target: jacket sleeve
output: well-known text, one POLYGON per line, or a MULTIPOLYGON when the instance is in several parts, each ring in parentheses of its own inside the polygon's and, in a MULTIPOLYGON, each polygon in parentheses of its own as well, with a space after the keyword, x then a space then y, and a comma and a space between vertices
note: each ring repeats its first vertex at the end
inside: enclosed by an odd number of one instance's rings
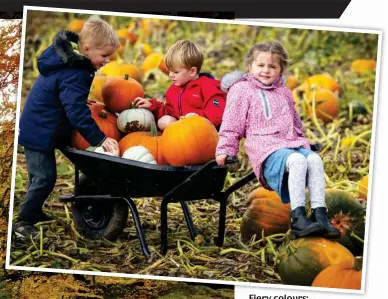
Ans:
POLYGON ((239 92, 241 88, 237 87, 241 84, 235 84, 229 91, 227 95, 226 105, 219 133, 219 141, 216 150, 216 156, 221 154, 225 154, 231 156, 236 156, 239 150, 239 140, 245 136, 246 128, 246 122, 249 105, 248 99, 241 97, 241 92, 239 92))
POLYGON ((299 136, 307 138, 306 137, 304 131, 303 125, 300 117, 298 112, 295 107, 295 103, 291 91, 287 89, 287 97, 288 101, 293 113, 293 118, 294 126, 299 136))
POLYGON ((166 115, 170 115, 175 116, 175 114, 173 111, 172 105, 167 101, 164 103, 154 98, 150 100, 152 104, 151 107, 149 109, 154 115, 157 120, 161 118, 162 116, 166 115))
POLYGON ((92 118, 90 109, 86 105, 90 87, 88 80, 83 72, 79 71, 80 72, 75 72, 69 75, 62 76, 59 81, 59 97, 68 118, 71 124, 92 146, 96 146, 102 143, 106 138, 105 134, 101 131, 93 118, 92 118))
POLYGON ((213 84, 202 88, 202 95, 204 98, 204 104, 202 110, 202 116, 206 118, 216 127, 220 125, 222 121, 222 117, 225 109, 226 101, 226 94, 220 89, 219 85, 215 79, 213 84))

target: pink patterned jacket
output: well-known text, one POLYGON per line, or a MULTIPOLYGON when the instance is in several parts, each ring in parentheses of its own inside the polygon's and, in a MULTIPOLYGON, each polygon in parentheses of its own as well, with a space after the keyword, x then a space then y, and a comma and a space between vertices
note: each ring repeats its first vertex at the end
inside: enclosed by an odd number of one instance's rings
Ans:
POLYGON ((298 113, 295 109, 291 91, 285 86, 281 77, 269 86, 263 84, 252 76, 248 74, 232 85, 228 92, 226 104, 219 133, 219 142, 216 149, 216 155, 225 154, 231 156, 236 156, 239 149, 239 139, 245 136, 244 147, 256 175, 263 187, 270 189, 263 178, 262 171, 262 165, 266 158, 272 153, 281 148, 295 148, 302 147, 310 150, 310 145, 304 134, 302 123, 298 113))

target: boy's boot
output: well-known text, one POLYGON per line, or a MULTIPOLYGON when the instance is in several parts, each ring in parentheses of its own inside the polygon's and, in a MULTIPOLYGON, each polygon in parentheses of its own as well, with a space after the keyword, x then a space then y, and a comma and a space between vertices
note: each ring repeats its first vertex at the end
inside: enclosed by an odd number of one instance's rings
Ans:
POLYGON ((303 237, 311 235, 319 236, 318 235, 322 234, 323 229, 321 225, 317 222, 313 222, 307 217, 305 207, 298 207, 291 211, 291 230, 295 237, 303 237))
POLYGON ((324 231, 323 235, 322 236, 326 238, 339 238, 341 234, 339 230, 331 225, 331 224, 327 216, 327 211, 326 207, 319 207, 315 209, 312 209, 312 214, 311 219, 314 223, 318 223, 319 224, 323 227, 324 231))

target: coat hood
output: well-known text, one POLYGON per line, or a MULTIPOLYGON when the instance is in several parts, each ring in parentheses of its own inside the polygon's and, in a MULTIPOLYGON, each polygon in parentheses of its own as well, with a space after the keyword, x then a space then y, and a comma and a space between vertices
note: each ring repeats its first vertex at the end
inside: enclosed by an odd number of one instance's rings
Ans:
POLYGON ((47 75, 62 68, 70 67, 79 68, 84 68, 92 70, 95 70, 88 58, 82 55, 77 51, 73 49, 72 43, 78 43, 79 37, 77 33, 65 30, 57 33, 54 38, 51 46, 46 49, 38 59, 38 66, 39 72, 43 75, 47 75))
POLYGON ((274 83, 270 85, 266 85, 262 83, 253 76, 253 75, 239 71, 233 71, 233 72, 225 74, 221 80, 221 89, 225 92, 227 92, 232 86, 238 82, 243 81, 248 81, 261 88, 266 89, 276 88, 284 85, 286 81, 286 77, 284 76, 280 76, 274 83))

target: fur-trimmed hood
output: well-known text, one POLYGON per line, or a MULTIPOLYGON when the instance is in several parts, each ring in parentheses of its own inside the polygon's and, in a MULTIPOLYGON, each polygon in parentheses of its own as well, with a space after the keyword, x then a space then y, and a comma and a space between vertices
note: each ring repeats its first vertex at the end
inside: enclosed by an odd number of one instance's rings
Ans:
POLYGON ((275 81, 271 86, 267 86, 263 84, 248 73, 245 73, 237 70, 230 73, 225 74, 222 78, 220 84, 221 88, 224 92, 228 92, 228 91, 232 86, 233 85, 240 81, 245 80, 252 81, 254 84, 266 89, 268 88, 277 87, 286 83, 286 77, 282 76, 275 81))
POLYGON ((38 66, 39 72, 43 75, 47 75, 54 71, 56 71, 59 69, 69 67, 89 69, 90 71, 95 70, 92 65, 90 60, 73 49, 72 43, 78 43, 79 37, 77 33, 70 31, 65 30, 57 33, 54 38, 51 46, 46 49, 38 59, 38 66))

